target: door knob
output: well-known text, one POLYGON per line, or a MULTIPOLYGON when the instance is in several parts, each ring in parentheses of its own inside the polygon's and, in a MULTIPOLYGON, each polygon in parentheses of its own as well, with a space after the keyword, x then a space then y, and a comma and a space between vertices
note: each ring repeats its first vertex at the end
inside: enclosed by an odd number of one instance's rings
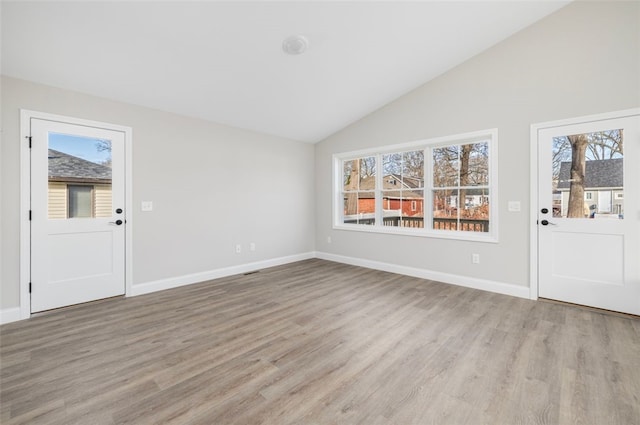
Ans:
POLYGON ((549 222, 548 220, 541 220, 540 223, 545 226, 550 225, 556 225, 556 223, 549 222))
POLYGON ((541 213, 546 214, 550 211, 546 208, 542 208, 541 211, 541 213))
POLYGON ((114 222, 109 222, 109 224, 113 224, 118 225, 118 226, 123 224, 123 221, 119 219, 114 222))

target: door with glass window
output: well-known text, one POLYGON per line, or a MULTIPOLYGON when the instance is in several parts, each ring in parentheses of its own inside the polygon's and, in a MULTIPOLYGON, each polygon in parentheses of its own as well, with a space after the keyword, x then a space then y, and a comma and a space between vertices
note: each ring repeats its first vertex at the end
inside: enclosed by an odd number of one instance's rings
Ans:
POLYGON ((125 185, 124 146, 125 136, 123 132, 42 119, 31 118, 31 311, 35 312, 125 294, 125 185))
POLYGON ((540 297, 633 314, 640 314, 640 166, 640 115, 633 115, 612 119, 607 119, 538 129, 539 182, 538 187, 538 289, 540 297))

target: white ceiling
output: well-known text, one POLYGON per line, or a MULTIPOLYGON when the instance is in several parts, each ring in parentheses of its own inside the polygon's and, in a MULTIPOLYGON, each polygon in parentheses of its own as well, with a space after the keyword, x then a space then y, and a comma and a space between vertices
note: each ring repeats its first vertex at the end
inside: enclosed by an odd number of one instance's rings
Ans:
POLYGON ((202 1, 188 2, 2 2, 2 74, 14 77, 301 141, 317 142, 446 71, 565 5, 568 1, 450 1, 368 2, 291 1, 225 2, 202 1), (308 37, 310 46, 305 54, 290 57, 281 50, 282 40, 293 33, 308 37))

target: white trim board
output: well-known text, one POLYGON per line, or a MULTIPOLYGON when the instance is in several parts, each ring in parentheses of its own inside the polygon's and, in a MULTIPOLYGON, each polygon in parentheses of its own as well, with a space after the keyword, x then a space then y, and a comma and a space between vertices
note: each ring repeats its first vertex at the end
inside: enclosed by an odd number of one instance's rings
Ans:
POLYGON ((0 325, 13 322, 18 321, 22 319, 21 315, 21 311, 20 307, 9 308, 0 310, 0 325))
POLYGON ((233 266, 180 276, 148 282, 133 285, 131 291, 128 295, 134 296, 141 295, 202 282, 215 279, 236 275, 253 271, 286 264, 309 259, 316 258, 314 251, 305 253, 288 256, 233 266))
POLYGON ((509 284, 487 280, 452 274, 381 262, 321 252, 316 252, 316 258, 383 271, 425 279, 476 289, 522 298, 529 298, 529 287, 509 284))

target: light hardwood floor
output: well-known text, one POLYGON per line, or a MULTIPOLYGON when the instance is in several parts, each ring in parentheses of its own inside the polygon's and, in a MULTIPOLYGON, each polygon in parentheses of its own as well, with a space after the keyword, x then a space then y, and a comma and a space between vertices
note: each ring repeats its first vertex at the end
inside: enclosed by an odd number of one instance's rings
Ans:
POLYGON ((128 299, 113 299, 59 310, 0 327, 1 424, 256 424, 471 425, 561 424, 640 425, 640 320, 549 303, 537 302, 319 260, 309 260, 242 276, 236 276, 128 299))

